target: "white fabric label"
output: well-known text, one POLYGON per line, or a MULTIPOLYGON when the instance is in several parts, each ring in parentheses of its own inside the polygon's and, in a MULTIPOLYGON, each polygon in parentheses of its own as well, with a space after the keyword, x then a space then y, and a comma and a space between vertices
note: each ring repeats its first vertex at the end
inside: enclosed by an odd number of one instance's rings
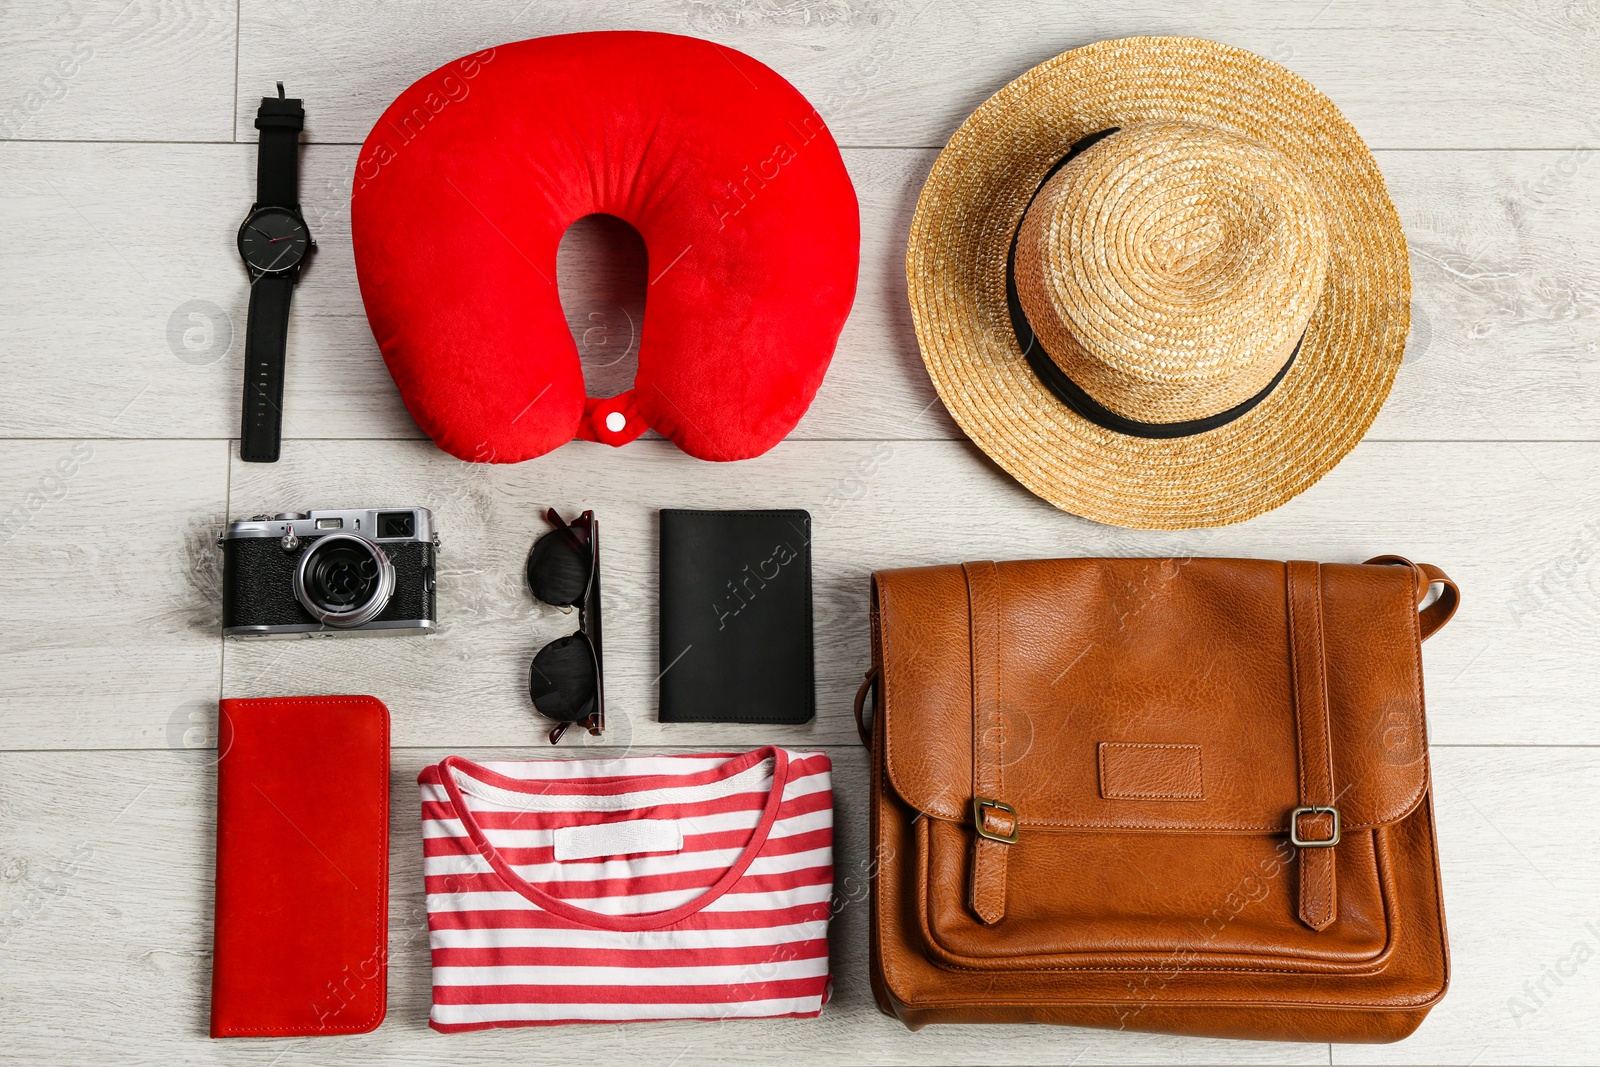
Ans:
POLYGON ((622 822, 557 828, 554 832, 554 857, 558 862, 645 853, 678 852, 683 848, 682 830, 678 820, 641 819, 622 822))

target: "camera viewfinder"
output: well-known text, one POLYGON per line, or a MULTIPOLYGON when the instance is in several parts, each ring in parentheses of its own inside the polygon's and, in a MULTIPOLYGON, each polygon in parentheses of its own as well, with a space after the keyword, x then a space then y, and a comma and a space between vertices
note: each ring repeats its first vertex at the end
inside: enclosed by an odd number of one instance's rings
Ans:
POLYGON ((405 511, 403 512, 380 512, 377 518, 377 537, 382 538, 409 538, 415 536, 415 517, 413 512, 405 511))

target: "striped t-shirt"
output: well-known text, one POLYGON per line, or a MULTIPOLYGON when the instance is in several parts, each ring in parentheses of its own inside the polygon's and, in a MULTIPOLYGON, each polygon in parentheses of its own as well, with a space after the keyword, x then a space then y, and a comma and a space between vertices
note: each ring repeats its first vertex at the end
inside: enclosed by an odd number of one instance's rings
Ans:
POLYGON ((443 1031, 576 1022, 817 1016, 828 996, 832 863, 831 765, 828 756, 767 747, 747 753, 611 759, 473 763, 453 756, 421 772, 424 865, 433 972, 431 1027, 443 1031))

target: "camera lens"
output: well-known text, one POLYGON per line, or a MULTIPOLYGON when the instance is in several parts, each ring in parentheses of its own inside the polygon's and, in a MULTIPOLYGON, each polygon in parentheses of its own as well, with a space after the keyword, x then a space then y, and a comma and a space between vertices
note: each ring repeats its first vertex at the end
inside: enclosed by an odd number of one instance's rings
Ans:
POLYGON ((337 534, 317 538, 307 549, 295 573, 294 590, 297 598, 307 611, 325 624, 343 628, 359 627, 377 617, 387 604, 395 586, 393 566, 384 552, 365 537, 353 534, 337 534))
POLYGON ((347 544, 340 544, 314 553, 313 562, 308 568, 307 589, 310 599, 327 612, 347 612, 369 600, 377 582, 378 568, 371 555, 347 544))

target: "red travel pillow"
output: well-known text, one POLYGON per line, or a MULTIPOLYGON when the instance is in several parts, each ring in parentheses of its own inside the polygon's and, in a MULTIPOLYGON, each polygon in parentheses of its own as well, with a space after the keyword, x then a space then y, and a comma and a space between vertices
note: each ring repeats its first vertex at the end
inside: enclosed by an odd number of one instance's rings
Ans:
POLYGON ((820 385, 855 294, 859 248, 858 202, 834 140, 814 108, 785 79, 747 55, 701 39, 651 32, 596 32, 533 39, 465 56, 418 80, 387 109, 366 140, 357 162, 352 203, 352 231, 358 278, 372 330, 408 410, 441 449, 468 461, 515 462, 541 455, 576 437, 620 446, 652 427, 699 459, 732 460, 763 454, 795 427, 820 385), (648 249, 649 281, 634 389, 610 398, 586 398, 579 358, 555 287, 557 246, 570 223, 593 212, 615 215, 637 227, 648 249))

